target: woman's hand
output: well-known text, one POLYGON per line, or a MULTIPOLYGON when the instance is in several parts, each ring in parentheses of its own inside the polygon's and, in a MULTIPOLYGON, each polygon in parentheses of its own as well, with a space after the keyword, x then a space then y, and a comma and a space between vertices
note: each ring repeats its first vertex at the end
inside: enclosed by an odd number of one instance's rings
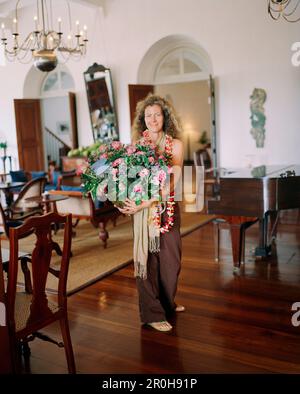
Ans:
POLYGON ((141 210, 150 206, 152 202, 152 200, 148 200, 144 201, 139 205, 136 205, 135 201, 131 200, 127 198, 124 203, 123 207, 121 208, 117 206, 114 206, 119 209, 120 212, 128 216, 133 215, 141 210))

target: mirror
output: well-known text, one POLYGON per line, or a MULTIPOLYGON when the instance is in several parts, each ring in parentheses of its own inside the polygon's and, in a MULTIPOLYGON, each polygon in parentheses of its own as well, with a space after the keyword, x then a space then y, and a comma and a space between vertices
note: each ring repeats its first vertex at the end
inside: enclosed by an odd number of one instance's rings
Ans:
POLYGON ((116 110, 115 107, 112 82, 110 69, 96 63, 95 63, 84 72, 84 76, 90 115, 92 129, 94 142, 98 141, 117 140, 119 139, 119 135, 116 110))

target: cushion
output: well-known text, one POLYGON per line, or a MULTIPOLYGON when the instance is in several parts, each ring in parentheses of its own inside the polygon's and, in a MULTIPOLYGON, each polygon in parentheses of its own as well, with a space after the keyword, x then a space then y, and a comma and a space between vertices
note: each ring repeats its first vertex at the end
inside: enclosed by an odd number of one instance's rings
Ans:
POLYGON ((24 170, 20 170, 16 171, 10 171, 11 181, 14 182, 27 182, 28 180, 26 174, 24 170))
POLYGON ((54 184, 48 183, 45 185, 44 191, 56 190, 56 186, 54 184))
POLYGON ((46 172, 42 171, 31 171, 31 175, 32 179, 38 179, 36 178, 46 177, 47 173, 46 175, 46 172))
POLYGON ((78 191, 83 192, 83 188, 79 186, 72 186, 66 185, 62 185, 61 188, 61 190, 66 191, 78 191))

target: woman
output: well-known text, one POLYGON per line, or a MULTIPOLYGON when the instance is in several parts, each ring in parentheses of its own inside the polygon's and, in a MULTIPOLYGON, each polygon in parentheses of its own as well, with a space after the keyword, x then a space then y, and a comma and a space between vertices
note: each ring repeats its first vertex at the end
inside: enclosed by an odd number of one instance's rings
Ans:
MULTIPOLYGON (((178 203, 173 203, 174 215, 174 220, 167 231, 158 230, 159 236, 159 247, 151 251, 150 240, 151 227, 147 224, 151 215, 151 209, 157 209, 159 202, 152 199, 144 201, 138 206, 134 201, 127 199, 123 207, 118 209, 123 213, 129 215, 134 215, 134 251, 135 273, 139 298, 140 315, 142 323, 160 331, 169 331, 173 328, 167 320, 168 313, 176 311, 181 313, 185 308, 181 305, 176 305, 174 301, 181 264, 180 216, 178 203), (145 265, 141 264, 144 259, 145 265)), ((159 152, 163 153, 167 148, 171 154, 171 165, 181 169, 183 162, 183 143, 175 137, 181 128, 171 105, 164 99, 159 96, 151 94, 138 104, 133 129, 133 143, 142 138, 147 138, 156 145, 159 152)), ((177 170, 170 187, 171 192, 173 192, 180 175, 177 170)), ((165 208, 160 218, 162 227, 168 219, 168 212, 165 208)), ((163 191, 163 197, 167 197, 167 191, 163 191)))

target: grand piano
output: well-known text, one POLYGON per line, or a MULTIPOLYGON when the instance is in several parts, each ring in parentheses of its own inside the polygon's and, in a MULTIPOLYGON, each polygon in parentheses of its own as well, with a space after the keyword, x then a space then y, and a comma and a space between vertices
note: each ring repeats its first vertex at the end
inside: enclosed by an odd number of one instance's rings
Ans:
POLYGON ((268 243, 268 227, 276 231, 277 215, 280 210, 291 209, 300 207, 300 165, 263 165, 259 167, 235 169, 224 169, 220 170, 219 177, 220 182, 219 187, 220 192, 217 200, 208 201, 208 213, 214 214, 219 218, 224 219, 230 226, 232 245, 234 272, 238 272, 240 267, 245 234, 245 229, 255 222, 259 221, 259 244, 255 251, 255 256, 268 257, 271 253, 271 244, 268 243), (267 225, 270 220, 270 226, 267 225))

